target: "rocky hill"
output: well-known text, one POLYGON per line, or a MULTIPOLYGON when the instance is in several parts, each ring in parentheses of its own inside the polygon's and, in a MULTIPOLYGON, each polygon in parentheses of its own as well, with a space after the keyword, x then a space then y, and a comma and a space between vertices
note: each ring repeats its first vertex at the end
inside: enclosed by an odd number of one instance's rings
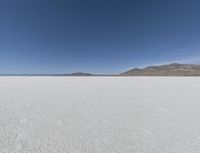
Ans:
POLYGON ((168 65, 152 66, 146 67, 141 69, 137 68, 132 69, 125 72, 119 74, 119 75, 126 76, 200 76, 200 65, 187 64, 183 64, 173 63, 168 65))

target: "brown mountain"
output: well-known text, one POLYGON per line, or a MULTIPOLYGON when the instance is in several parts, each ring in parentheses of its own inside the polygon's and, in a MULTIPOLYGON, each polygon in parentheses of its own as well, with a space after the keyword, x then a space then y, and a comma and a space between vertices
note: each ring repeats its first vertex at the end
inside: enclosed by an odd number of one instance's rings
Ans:
POLYGON ((171 63, 173 64, 165 65, 155 66, 151 66, 144 68, 141 69, 137 68, 129 70, 120 74, 120 75, 125 76, 200 76, 200 65, 189 64, 185 64, 171 63))

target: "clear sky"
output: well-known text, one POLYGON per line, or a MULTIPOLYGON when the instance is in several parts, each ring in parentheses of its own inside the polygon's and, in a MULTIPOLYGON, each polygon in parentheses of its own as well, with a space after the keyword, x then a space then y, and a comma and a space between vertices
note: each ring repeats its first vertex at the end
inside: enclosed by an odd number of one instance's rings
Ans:
POLYGON ((200 0, 0 0, 0 73, 66 73, 79 71, 97 73, 117 73, 135 67, 142 67, 148 65, 160 64, 172 62, 191 63, 200 63, 200 0))

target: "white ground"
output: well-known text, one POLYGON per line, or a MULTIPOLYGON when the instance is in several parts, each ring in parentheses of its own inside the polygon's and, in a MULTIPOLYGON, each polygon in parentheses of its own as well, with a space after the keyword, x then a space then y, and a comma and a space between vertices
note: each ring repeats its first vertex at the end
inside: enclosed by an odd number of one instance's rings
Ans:
POLYGON ((0 77, 0 153, 200 153, 200 78, 184 77, 186 78, 174 77, 100 77, 0 77))

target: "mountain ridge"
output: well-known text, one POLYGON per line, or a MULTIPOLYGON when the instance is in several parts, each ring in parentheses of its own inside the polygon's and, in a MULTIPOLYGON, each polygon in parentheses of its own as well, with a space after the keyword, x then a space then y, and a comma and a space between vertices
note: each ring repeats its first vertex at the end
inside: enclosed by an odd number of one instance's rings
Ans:
POLYGON ((90 73, 80 72, 57 74, 46 74, 38 73, 31 74, 27 73, 17 74, 0 74, 0 76, 200 76, 200 64, 186 64, 174 63, 170 63, 172 64, 159 65, 153 66, 149 66, 142 68, 134 68, 123 72, 118 74, 96 74, 90 73))
POLYGON ((124 76, 200 76, 200 65, 198 64, 186 64, 172 63, 170 64, 154 66, 150 66, 143 68, 134 68, 119 74, 119 75, 124 76))

